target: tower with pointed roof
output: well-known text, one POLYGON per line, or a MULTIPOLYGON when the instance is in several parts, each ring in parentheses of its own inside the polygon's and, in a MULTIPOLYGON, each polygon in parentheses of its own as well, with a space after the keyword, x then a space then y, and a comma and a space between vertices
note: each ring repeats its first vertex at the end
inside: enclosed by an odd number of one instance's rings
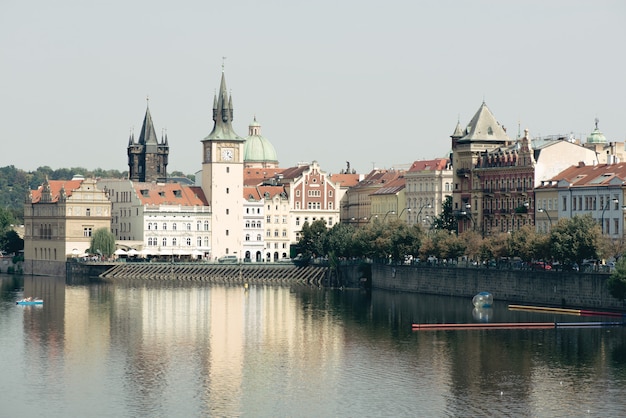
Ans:
POLYGON ((167 135, 163 135, 160 142, 158 141, 148 105, 147 108, 138 142, 135 142, 133 133, 129 136, 128 151, 129 179, 133 181, 142 182, 166 182, 167 178, 167 169, 169 150, 167 135))
POLYGON ((219 92, 214 96, 213 114, 214 128, 202 141, 203 158, 202 169, 202 188, 211 208, 211 258, 220 257, 224 255, 234 255, 241 258, 243 236, 243 181, 244 159, 244 145, 245 139, 236 134, 232 125, 234 115, 232 99, 227 90, 224 71, 223 67, 219 92))
POLYGON ((482 230, 482 201, 483 197, 480 180, 474 171, 481 153, 509 145, 510 141, 505 129, 498 122, 484 101, 465 129, 461 129, 459 123, 451 136, 452 142, 452 164, 454 168, 453 179, 453 210, 458 218, 459 233, 469 229, 482 230))

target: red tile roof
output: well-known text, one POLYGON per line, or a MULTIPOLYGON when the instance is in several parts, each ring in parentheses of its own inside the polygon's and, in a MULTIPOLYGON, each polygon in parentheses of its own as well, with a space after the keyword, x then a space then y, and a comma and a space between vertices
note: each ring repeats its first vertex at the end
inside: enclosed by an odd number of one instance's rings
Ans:
POLYGON ((444 170, 449 163, 449 159, 443 158, 437 158, 439 159, 427 160, 420 160, 413 162, 413 163, 408 171, 412 172, 419 171, 423 171, 430 170, 439 171, 444 170))
POLYGON ((176 183, 158 183, 138 182, 133 184, 136 193, 143 205, 171 205, 194 206, 209 206, 206 198, 201 188, 196 186, 186 186, 176 183))
MULTIPOLYGON (((48 183, 50 187, 52 198, 51 202, 54 203, 58 201, 61 189, 64 188, 67 197, 71 196, 73 191, 79 188, 83 180, 49 180, 48 183)), ((38 203, 40 202, 43 189, 43 184, 35 190, 31 190, 32 196, 32 203, 38 203)))

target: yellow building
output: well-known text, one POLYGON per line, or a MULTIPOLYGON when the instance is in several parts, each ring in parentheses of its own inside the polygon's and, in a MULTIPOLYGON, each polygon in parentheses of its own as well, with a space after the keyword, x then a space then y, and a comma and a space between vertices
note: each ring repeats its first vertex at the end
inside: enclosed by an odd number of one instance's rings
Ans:
POLYGON ((83 255, 90 246, 91 237, 94 231, 101 228, 111 229, 111 204, 105 192, 98 189, 94 179, 86 180, 80 176, 68 181, 58 180, 46 181, 36 190, 31 191, 26 200, 24 211, 24 270, 25 274, 44 275, 64 275, 67 257, 83 255))

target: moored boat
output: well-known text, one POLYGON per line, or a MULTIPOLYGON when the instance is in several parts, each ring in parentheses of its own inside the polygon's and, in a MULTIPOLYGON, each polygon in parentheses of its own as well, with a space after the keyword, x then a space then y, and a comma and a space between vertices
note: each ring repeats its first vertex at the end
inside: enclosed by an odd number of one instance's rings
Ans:
POLYGON ((17 306, 18 305, 39 305, 43 304, 43 300, 38 298, 26 298, 16 301, 17 306))

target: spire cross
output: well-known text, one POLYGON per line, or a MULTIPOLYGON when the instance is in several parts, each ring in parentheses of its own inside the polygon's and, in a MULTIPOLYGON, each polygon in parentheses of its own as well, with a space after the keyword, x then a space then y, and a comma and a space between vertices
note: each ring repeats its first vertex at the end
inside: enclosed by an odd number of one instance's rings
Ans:
POLYGON ((222 58, 222 72, 224 72, 225 66, 225 60, 228 58, 224 56, 222 58))

